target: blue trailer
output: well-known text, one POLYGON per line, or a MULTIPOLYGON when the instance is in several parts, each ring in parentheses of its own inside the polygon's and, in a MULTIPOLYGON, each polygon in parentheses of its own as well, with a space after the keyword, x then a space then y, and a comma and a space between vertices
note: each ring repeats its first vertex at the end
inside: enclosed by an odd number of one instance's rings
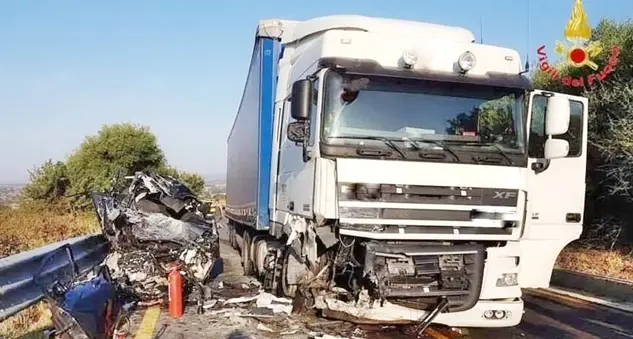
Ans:
POLYGON ((250 226, 257 230, 268 230, 270 218, 269 202, 271 167, 271 155, 273 147, 273 124, 275 89, 277 77, 277 66, 280 54, 280 42, 272 38, 260 37, 259 34, 256 38, 243 94, 234 123, 228 138, 228 166, 226 187, 227 213, 230 219, 243 225, 250 226))

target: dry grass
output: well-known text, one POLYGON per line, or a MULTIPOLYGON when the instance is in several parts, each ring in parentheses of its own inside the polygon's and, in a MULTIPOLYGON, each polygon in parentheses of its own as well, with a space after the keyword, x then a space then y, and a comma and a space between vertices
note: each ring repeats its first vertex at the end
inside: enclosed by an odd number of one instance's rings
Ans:
POLYGON ((577 248, 571 247, 562 251, 557 260, 556 265, 557 268, 565 269, 590 274, 626 280, 633 281, 633 257, 627 252, 620 250, 605 250, 577 248))
POLYGON ((31 307, 0 323, 0 338, 39 338, 44 337, 38 331, 47 327, 51 324, 51 315, 46 303, 42 302, 31 307))
MULTIPOLYGON (((40 205, 24 205, 17 209, 0 209, 0 258, 38 247, 54 242, 81 235, 93 233, 99 230, 97 221, 93 213, 86 212, 76 213, 70 213, 60 206, 40 205)), ((50 313, 45 303, 42 302, 21 312, 6 320, 0 324, 0 338, 40 338, 38 331, 50 324, 50 313)))
POLYGON ((45 245, 49 243, 99 231, 98 224, 93 212, 68 213, 62 207, 56 206, 34 204, 32 205, 24 205, 17 209, 0 209, 0 258, 45 245))

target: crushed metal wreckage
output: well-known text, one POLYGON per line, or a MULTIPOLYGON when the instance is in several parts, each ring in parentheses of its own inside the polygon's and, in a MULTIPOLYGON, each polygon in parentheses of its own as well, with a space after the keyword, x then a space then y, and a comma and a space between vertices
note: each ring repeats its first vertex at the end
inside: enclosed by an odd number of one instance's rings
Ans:
POLYGON ((212 275, 211 272, 222 270, 219 252, 219 238, 215 220, 209 214, 210 208, 209 204, 201 202, 189 188, 175 179, 154 173, 137 172, 133 177, 126 177, 132 181, 124 191, 117 191, 114 187, 118 186, 119 179, 113 180, 113 188, 104 193, 92 193, 92 199, 103 233, 112 245, 112 251, 103 263, 109 268, 120 293, 124 294, 127 298, 146 304, 159 302, 167 297, 168 287, 167 275, 172 264, 178 264, 185 283, 185 293, 189 294, 193 288, 198 289, 200 298, 204 298, 204 285, 212 275))

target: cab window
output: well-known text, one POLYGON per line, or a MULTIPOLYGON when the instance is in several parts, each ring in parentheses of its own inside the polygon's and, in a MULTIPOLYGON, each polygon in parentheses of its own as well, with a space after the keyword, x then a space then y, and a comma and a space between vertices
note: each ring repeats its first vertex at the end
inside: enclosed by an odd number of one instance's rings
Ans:
MULTIPOLYGON (((529 139, 528 152, 529 157, 536 158, 544 158, 544 147, 547 137, 545 134, 545 113, 547 106, 547 97, 540 95, 535 95, 533 99, 532 114, 531 118, 529 139)), ((563 139, 569 141, 570 150, 567 157, 578 157, 582 154, 583 132, 583 116, 584 106, 582 102, 572 100, 570 103, 570 113, 571 111, 570 123, 568 131, 564 135, 552 136, 556 139, 563 139)))

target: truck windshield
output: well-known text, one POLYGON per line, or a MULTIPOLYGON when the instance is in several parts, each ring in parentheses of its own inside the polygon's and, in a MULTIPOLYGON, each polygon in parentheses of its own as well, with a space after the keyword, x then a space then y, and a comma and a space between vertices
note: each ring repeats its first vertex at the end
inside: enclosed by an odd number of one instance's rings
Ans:
POLYGON ((325 141, 333 139, 357 139, 378 137, 391 140, 413 141, 423 145, 450 144, 452 148, 498 151, 515 154, 524 152, 523 122, 524 90, 478 85, 416 80, 389 77, 347 74, 341 74, 331 71, 325 76, 325 94, 323 112, 323 137, 325 141))

